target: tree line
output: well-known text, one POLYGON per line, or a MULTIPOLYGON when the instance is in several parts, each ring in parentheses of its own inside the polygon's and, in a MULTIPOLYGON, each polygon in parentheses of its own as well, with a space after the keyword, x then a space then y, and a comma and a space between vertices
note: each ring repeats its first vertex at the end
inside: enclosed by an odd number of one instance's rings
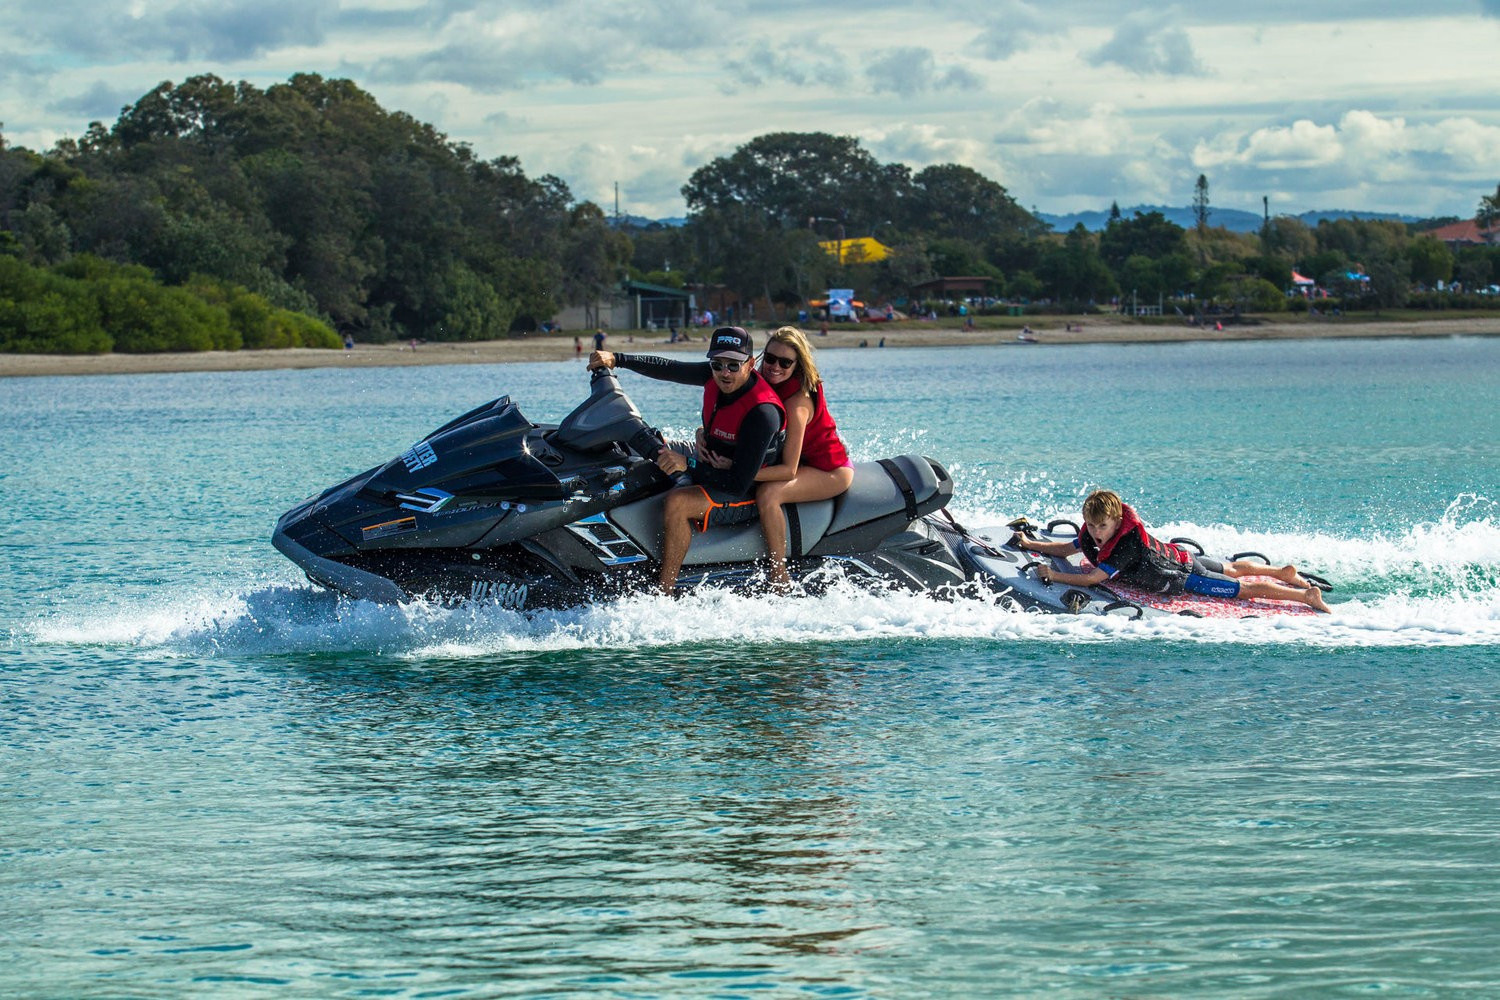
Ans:
MULTIPOLYGON (((112 127, 94 122, 83 136, 43 153, 0 145, 0 256, 11 261, 0 275, 0 349, 29 350, 49 341, 66 350, 137 350, 178 349, 190 337, 177 325, 147 339, 117 333, 108 314, 101 329, 84 316, 60 316, 63 281, 93 282, 112 265, 141 268, 160 286, 271 310, 283 341, 293 312, 330 330, 375 342, 412 337, 447 340, 490 339, 556 314, 565 302, 584 300, 617 281, 628 264, 630 239, 610 226, 598 206, 576 200, 556 177, 528 178, 514 158, 479 159, 470 149, 403 113, 386 111, 352 82, 301 74, 265 90, 207 75, 161 85, 124 110, 112 127), (35 295, 54 296, 39 310, 35 295)), ((106 303, 118 288, 80 297, 106 303)), ((144 273, 132 269, 128 280, 139 284, 144 273)), ((234 340, 213 332, 214 345, 234 340)))
POLYGON ((690 214, 684 226, 621 226, 554 176, 528 177, 514 157, 484 158, 403 112, 389 112, 349 80, 301 74, 265 89, 208 75, 160 85, 123 110, 112 126, 99 123, 43 153, 7 146, 0 130, 0 350, 135 351, 337 343, 338 338, 478 340, 536 328, 568 305, 595 302, 628 277, 662 284, 723 288, 742 303, 760 301, 786 313, 830 287, 855 287, 866 298, 901 300, 928 278, 983 276, 996 297, 1078 308, 1122 298, 1147 302, 1166 297, 1279 309, 1294 266, 1355 303, 1393 304, 1408 299, 1412 284, 1500 282, 1500 261, 1491 247, 1454 253, 1398 223, 1270 219, 1260 234, 1236 234, 1211 226, 1206 177, 1193 195, 1199 224, 1186 230, 1155 213, 1122 218, 1117 207, 1104 231, 1053 233, 999 184, 966 166, 882 163, 852 137, 815 133, 767 133, 693 171, 682 190, 690 214), (891 249, 883 260, 838 259, 818 244, 868 235, 891 249), (1355 283, 1346 275, 1358 265, 1369 280, 1355 283))
MULTIPOLYGON (((949 163, 914 172, 900 164, 880 164, 852 138, 819 134, 766 134, 697 170, 682 190, 691 214, 683 227, 650 226, 633 232, 635 270, 650 280, 669 281, 673 274, 732 289, 742 302, 759 299, 788 309, 829 287, 853 287, 868 298, 904 300, 909 290, 937 276, 985 276, 991 296, 1071 311, 1113 303, 1173 303, 1192 310, 1215 304, 1258 312, 1308 307, 1306 301, 1287 298, 1294 270, 1311 279, 1345 308, 1482 305, 1496 301, 1429 292, 1456 281, 1469 290, 1500 283, 1500 247, 1471 247, 1453 253, 1444 243, 1400 222, 1336 219, 1310 226, 1291 216, 1269 217, 1259 233, 1238 233, 1212 226, 1208 179, 1200 175, 1192 195, 1196 225, 1185 229, 1155 211, 1124 217, 1116 204, 1104 229, 1093 233, 1081 225, 1057 234, 1019 206, 1002 186, 967 167, 949 163), (892 250, 884 261, 842 261, 819 248, 820 241, 871 235, 892 250)), ((1477 218, 1500 218, 1499 189, 1481 201, 1477 218)))

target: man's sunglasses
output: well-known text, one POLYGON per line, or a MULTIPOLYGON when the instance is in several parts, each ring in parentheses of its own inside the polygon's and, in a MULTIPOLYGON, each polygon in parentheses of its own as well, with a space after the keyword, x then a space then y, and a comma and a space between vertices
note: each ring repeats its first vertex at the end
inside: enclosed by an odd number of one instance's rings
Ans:
POLYGON ((741 369, 742 363, 738 361, 722 361, 714 360, 710 362, 711 369, 715 372, 727 371, 731 373, 738 373, 741 369))
POLYGON ((791 369, 796 363, 796 357, 785 357, 766 353, 762 353, 761 360, 762 365, 772 365, 784 369, 791 369))

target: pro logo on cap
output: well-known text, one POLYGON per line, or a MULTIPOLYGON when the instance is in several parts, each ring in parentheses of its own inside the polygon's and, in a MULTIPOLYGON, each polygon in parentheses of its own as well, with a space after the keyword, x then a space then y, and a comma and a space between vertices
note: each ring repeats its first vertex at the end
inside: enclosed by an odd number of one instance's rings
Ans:
POLYGON ((707 354, 709 358, 724 357, 748 362, 753 354, 753 341, 749 333, 740 327, 720 327, 714 331, 707 354))

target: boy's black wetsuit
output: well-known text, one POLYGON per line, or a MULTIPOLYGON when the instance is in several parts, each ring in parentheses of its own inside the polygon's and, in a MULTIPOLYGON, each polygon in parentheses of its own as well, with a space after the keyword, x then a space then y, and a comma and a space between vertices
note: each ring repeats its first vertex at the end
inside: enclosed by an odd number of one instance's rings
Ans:
POLYGON ((1174 594, 1182 591, 1226 598, 1238 597, 1241 587, 1238 581, 1224 574, 1221 562, 1196 555, 1174 544, 1160 540, 1151 535, 1130 505, 1122 504, 1121 524, 1115 535, 1100 547, 1085 528, 1081 529, 1074 543, 1095 566, 1127 583, 1156 594, 1174 594))

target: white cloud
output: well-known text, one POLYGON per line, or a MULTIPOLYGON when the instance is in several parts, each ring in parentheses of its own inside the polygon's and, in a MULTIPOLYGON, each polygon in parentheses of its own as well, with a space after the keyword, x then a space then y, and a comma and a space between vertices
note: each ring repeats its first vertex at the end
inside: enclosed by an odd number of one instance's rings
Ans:
POLYGON ((992 161, 986 144, 967 131, 954 132, 946 128, 931 124, 903 122, 861 133, 862 144, 882 161, 904 163, 916 170, 939 163, 958 163, 977 169, 999 182, 1005 183, 997 172, 998 163, 992 161))
POLYGON ((789 51, 773 44, 768 38, 760 38, 753 41, 744 55, 731 58, 724 62, 725 75, 719 86, 724 93, 735 94, 745 87, 761 87, 777 83, 791 84, 798 87, 839 86, 849 81, 850 73, 845 61, 839 53, 789 51))
POLYGON ((1002 128, 1008 144, 1015 145, 1018 140, 1028 152, 1048 156, 1108 157, 1127 153, 1138 144, 1138 139, 1127 120, 1120 115, 1116 107, 1108 103, 1097 103, 1080 114, 1050 99, 1038 99, 1029 102, 1010 117, 1002 128))
POLYGON ((1247 136, 1225 135, 1201 143, 1194 149, 1192 158, 1195 165, 1204 168, 1232 165, 1254 165, 1266 169, 1301 168, 1323 166, 1338 162, 1342 155, 1342 147, 1336 128, 1331 125, 1318 125, 1306 119, 1296 121, 1290 127, 1274 126, 1257 129, 1247 136))
POLYGON ((8 143, 41 148, 112 115, 160 82, 209 73, 266 87, 300 71, 350 77, 389 109, 405 111, 472 146, 480 157, 517 156, 529 174, 556 173, 581 197, 608 199, 618 179, 634 213, 681 215, 679 189, 693 169, 767 131, 823 131, 858 135, 884 163, 962 162, 1003 183, 1022 204, 1053 208, 1186 200, 1197 172, 1208 172, 1221 204, 1258 208, 1262 193, 1283 192, 1282 205, 1465 213, 1493 185, 1500 156, 1500 100, 1489 83, 1500 42, 1500 0, 1427 9, 1388 0, 1334 0, 1315 7, 1279 0, 1257 6, 1211 0, 1178 9, 1129 13, 1103 0, 955 0, 940 18, 900 0, 868 0, 855 12, 830 0, 635 0, 631 6, 572 0, 13 0, 0 7, 0 109, 8 143))
POLYGON ((1346 164, 1352 169, 1375 175, 1404 176, 1409 172, 1396 167, 1414 157, 1445 160, 1449 169, 1472 175, 1494 170, 1494 164, 1500 161, 1500 125, 1480 123, 1471 118, 1448 118, 1431 124, 1411 125, 1403 117, 1383 117, 1364 110, 1354 110, 1343 115, 1337 124, 1320 124, 1304 119, 1287 126, 1267 126, 1242 135, 1229 132, 1199 144, 1193 151, 1192 162, 1201 168, 1242 167, 1259 170, 1310 169, 1346 164))
POLYGON ((292 44, 321 44, 338 10, 338 0, 188 0, 121 7, 76 0, 45 2, 10 0, 11 13, 0 23, 9 35, 66 55, 72 63, 81 57, 111 60, 165 55, 178 60, 225 60, 247 58, 292 44))
POLYGON ((1192 44, 1185 30, 1177 23, 1182 15, 1175 7, 1162 10, 1139 11, 1126 16, 1107 43, 1090 53, 1099 62, 1117 65, 1140 75, 1201 76, 1206 74, 1206 69, 1194 52, 1192 44))
POLYGON ((1005 0, 984 13, 985 27, 975 39, 982 54, 990 59, 1003 60, 1023 51, 1038 40, 1063 33, 1066 29, 1064 24, 1023 0, 1005 0))
POLYGON ((864 57, 867 78, 875 94, 891 93, 908 98, 931 91, 954 89, 968 91, 982 89, 983 83, 977 76, 961 65, 939 66, 936 58, 930 49, 918 47, 901 47, 888 49, 864 57))

